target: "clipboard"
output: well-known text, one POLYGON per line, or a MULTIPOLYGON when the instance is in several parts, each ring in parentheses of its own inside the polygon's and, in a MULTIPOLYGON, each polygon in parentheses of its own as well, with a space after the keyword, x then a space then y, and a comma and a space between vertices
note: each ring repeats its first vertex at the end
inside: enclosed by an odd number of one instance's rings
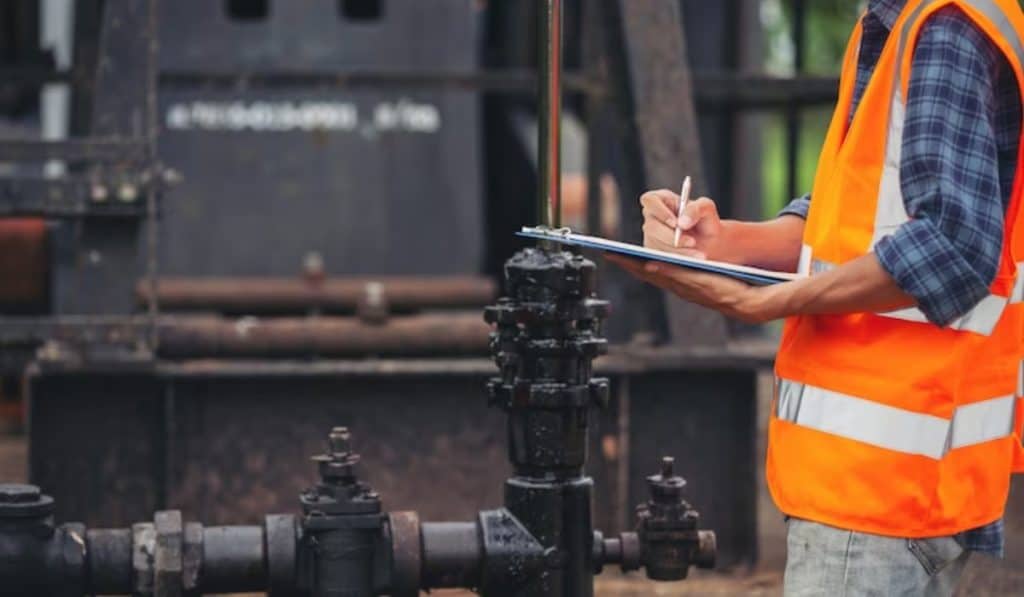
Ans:
POLYGON ((636 245, 571 232, 568 228, 554 229, 539 227, 523 227, 517 236, 554 242, 567 245, 614 253, 648 261, 657 261, 700 271, 722 275, 754 285, 765 286, 792 281, 803 277, 797 274, 775 271, 683 256, 673 253, 651 249, 636 245))

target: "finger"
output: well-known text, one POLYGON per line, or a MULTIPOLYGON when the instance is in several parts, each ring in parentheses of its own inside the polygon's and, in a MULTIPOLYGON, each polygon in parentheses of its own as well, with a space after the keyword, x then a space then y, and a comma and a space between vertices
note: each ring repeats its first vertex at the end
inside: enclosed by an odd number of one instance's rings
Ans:
POLYGON ((652 277, 646 270, 646 265, 651 262, 643 260, 626 257, 614 254, 609 254, 605 257, 632 275, 646 282, 651 282, 652 277))
POLYGON ((653 222, 670 230, 674 230, 676 222, 675 214, 667 214, 655 207, 643 207, 642 214, 645 222, 653 222))
POLYGON ((675 230, 669 231, 658 231, 655 224, 649 231, 645 223, 644 232, 644 240, 643 245, 647 248, 699 259, 707 259, 706 254, 702 251, 696 248, 697 242, 694 237, 687 235, 681 235, 678 246, 673 246, 675 230))
POLYGON ((643 194, 640 199, 641 204, 645 210, 645 217, 648 215, 674 229, 676 225, 676 218, 678 210, 679 200, 679 196, 667 189, 652 191, 643 194))
POLYGON ((674 248, 674 242, 675 230, 655 221, 647 220, 643 225, 642 230, 644 237, 644 245, 650 248, 657 248, 661 250, 666 250, 674 248))
POLYGON ((625 269, 632 271, 642 271, 644 262, 640 260, 631 258, 616 254, 610 253, 605 253, 605 259, 625 269))
POLYGON ((706 218, 716 218, 718 215, 716 203, 711 199, 706 197, 702 197, 688 203, 683 213, 679 218, 679 227, 684 230, 689 230, 693 228, 702 220, 706 218))
POLYGON ((680 234, 678 246, 681 249, 692 249, 696 247, 698 242, 695 236, 693 236, 686 234, 680 234))

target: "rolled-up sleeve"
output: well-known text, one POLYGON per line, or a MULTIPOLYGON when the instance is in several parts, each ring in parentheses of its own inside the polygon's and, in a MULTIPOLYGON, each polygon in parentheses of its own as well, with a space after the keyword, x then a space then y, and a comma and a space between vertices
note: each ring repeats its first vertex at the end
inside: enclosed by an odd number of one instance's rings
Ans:
POLYGON ((920 309, 930 321, 943 327, 972 309, 986 294, 996 274, 1001 255, 1006 191, 1001 189, 995 119, 997 75, 1005 59, 974 25, 948 8, 939 12, 924 26, 915 50, 908 94, 901 164, 901 187, 910 220, 876 245, 875 252, 883 268, 892 276, 901 289, 916 299, 920 309))
POLYGON ((801 218, 806 219, 810 208, 810 194, 807 194, 802 197, 793 200, 779 212, 777 217, 788 215, 793 215, 801 218))

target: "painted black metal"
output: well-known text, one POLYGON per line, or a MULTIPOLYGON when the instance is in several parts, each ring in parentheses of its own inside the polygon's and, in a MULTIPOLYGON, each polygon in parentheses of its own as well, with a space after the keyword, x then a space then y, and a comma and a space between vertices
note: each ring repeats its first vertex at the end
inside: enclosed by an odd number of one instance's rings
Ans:
POLYGON ((53 500, 43 494, 35 486, 0 484, 0 576, 3 593, 16 596, 47 595, 60 596, 83 595, 86 589, 85 574, 85 553, 81 546, 83 529, 76 527, 55 527, 52 518, 53 500))
POLYGON ((422 568, 423 574, 422 587, 427 589, 453 587, 473 587, 480 586, 481 563, 484 556, 483 538, 480 531, 481 525, 474 522, 442 522, 438 523, 423 523, 420 533, 422 546, 423 564, 422 568))
POLYGON ((713 568, 715 561, 715 550, 714 535, 699 531, 699 515, 683 498, 683 489, 686 484, 682 478, 674 474, 674 459, 667 457, 663 459, 660 474, 648 477, 649 500, 638 508, 637 514, 639 543, 643 546, 643 559, 648 577, 655 580, 670 581, 686 579, 691 564, 696 564, 703 568, 713 568))
MULTIPOLYGON (((186 88, 217 90, 228 90, 240 87, 257 88, 299 88, 350 89, 354 88, 441 89, 473 90, 516 95, 532 95, 536 93, 537 75, 533 70, 508 68, 466 72, 418 70, 412 71, 327 71, 195 72, 179 70, 164 71, 160 76, 161 88, 171 90, 186 88)), ((835 103, 839 83, 835 77, 817 76, 780 77, 705 67, 693 73, 693 97, 702 108, 723 107, 734 109, 759 109, 782 108, 793 104, 818 105, 835 103)), ((564 92, 600 96, 609 94, 606 80, 580 72, 568 71, 563 74, 564 92)))
MULTIPOLYGON (((265 590, 268 586, 268 560, 265 542, 266 532, 264 526, 225 526, 223 527, 204 527, 202 534, 203 555, 198 584, 204 593, 220 593, 265 590)), ((290 540, 295 541, 294 530, 290 540)), ((289 561, 286 555, 283 565, 289 561)))
POLYGON ((92 162, 141 162, 144 143, 136 139, 112 137, 105 138, 70 139, 59 141, 46 141, 30 139, 4 139, 0 146, 0 161, 30 161, 63 160, 71 162, 87 161, 92 162))
POLYGON ((62 218, 100 217, 139 218, 145 214, 145 207, 141 200, 142 193, 146 191, 148 185, 118 177, 121 180, 104 180, 99 176, 89 178, 68 176, 55 179, 39 177, 22 176, 0 178, 0 217, 15 216, 39 216, 53 219, 62 218), (120 190, 122 197, 117 196, 120 190))
MULTIPOLYGON (((137 181, 147 171, 158 177, 159 171, 153 149, 157 132, 153 126, 155 90, 156 0, 137 2, 111 0, 102 4, 97 17, 100 24, 95 42, 97 56, 95 76, 83 87, 76 90, 76 98, 89 107, 75 110, 88 116, 82 125, 88 138, 68 143, 68 147, 97 152, 104 150, 114 155, 95 157, 122 158, 111 163, 101 179, 120 178, 127 184, 137 181)), ((134 285, 153 265, 142 242, 143 218, 87 218, 61 227, 57 235, 66 239, 66 249, 56 253, 53 262, 53 305, 56 314, 130 314, 134 307, 134 285)), ((158 191, 149 185, 133 184, 131 196, 152 225, 155 220, 155 203, 148 200, 158 191)), ((110 189, 108 201, 117 203, 117 189, 110 189)))
POLYGON ((555 579, 551 577, 558 574, 557 570, 562 564, 550 556, 559 554, 548 547, 507 509, 480 512, 478 523, 484 554, 480 574, 480 587, 482 595, 497 596, 561 594, 562 588, 555 585, 555 579))
POLYGON ((132 583, 132 532, 128 529, 89 529, 86 533, 85 538, 88 548, 88 574, 92 590, 97 594, 114 594, 130 590, 132 583))
POLYGON ((379 495, 358 479, 355 468, 361 458, 352 448, 348 428, 336 428, 330 433, 328 451, 314 459, 318 464, 321 480, 317 485, 303 493, 300 499, 304 515, 303 524, 304 531, 299 558, 299 585, 316 597, 327 597, 335 595, 350 595, 354 597, 368 597, 375 594, 373 558, 386 522, 379 495))
MULTIPOLYGON (((129 529, 88 529, 78 522, 55 526, 50 515, 8 517, 0 514, 0 579, 3 595, 12 597, 73 596, 100 594, 123 594, 154 595, 158 597, 271 590, 271 594, 296 595, 294 551, 298 536, 292 517, 278 517, 277 531, 272 533, 270 527, 203 527, 197 523, 184 523, 180 511, 162 511, 155 514, 153 523, 137 523, 129 529), (277 571, 275 584, 268 584, 268 578, 277 571), (286 546, 278 543, 289 543, 292 556, 288 557, 286 546)), ((33 486, 23 486, 24 494, 39 503, 53 503, 33 486)))
POLYGON ((301 535, 295 516, 291 514, 271 514, 266 517, 264 526, 265 530, 265 546, 266 550, 268 591, 271 597, 292 593, 297 585, 297 560, 298 544, 301 540, 301 535))
POLYGON ((549 569, 545 574, 529 576, 526 584, 507 595, 593 595, 593 583, 591 499, 594 481, 584 476, 591 409, 608 404, 609 380, 592 376, 592 361, 607 349, 607 342, 601 335, 601 322, 608 315, 609 303, 596 298, 596 265, 582 257, 566 253, 528 249, 510 259, 505 268, 506 297, 485 311, 485 318, 498 326, 492 337, 492 350, 501 375, 489 383, 490 401, 508 414, 508 451, 515 473, 505 484, 505 506, 543 548, 549 569))
MULTIPOLYGON (((160 251, 162 268, 169 276, 296 275, 308 254, 319 254, 328 273, 340 275, 478 274, 483 261, 483 247, 478 93, 469 90, 406 85, 333 88, 311 83, 284 87, 210 86, 180 78, 160 91, 161 159, 187 176, 174 193, 184 200, 167 202, 163 210, 160 251)), ((473 1, 391 2, 379 21, 352 21, 339 14, 337 1, 276 2, 265 20, 241 22, 224 14, 222 2, 183 0, 161 4, 161 71, 196 73, 318 72, 451 70, 474 72, 477 67, 476 36, 479 5, 473 1)))

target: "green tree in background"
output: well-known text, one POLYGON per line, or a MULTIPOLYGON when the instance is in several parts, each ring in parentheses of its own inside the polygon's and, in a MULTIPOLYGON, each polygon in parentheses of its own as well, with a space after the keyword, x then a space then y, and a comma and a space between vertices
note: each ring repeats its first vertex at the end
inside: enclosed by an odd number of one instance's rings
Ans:
MULTIPOLYGON (((804 52, 805 74, 824 76, 837 76, 848 39, 858 16, 862 13, 865 3, 857 0, 805 0, 806 11, 805 47, 804 52)), ((787 193, 787 163, 786 120, 784 114, 772 113, 766 117, 763 140, 765 151, 763 163, 764 216, 771 217, 791 199, 787 193)), ((795 63, 792 31, 793 15, 793 2, 789 0, 762 0, 761 18, 765 33, 764 37, 766 62, 764 66, 769 73, 779 76, 793 76, 795 63)), ((832 106, 808 108, 802 111, 798 176, 801 189, 810 191, 820 148, 831 117, 832 106)))

